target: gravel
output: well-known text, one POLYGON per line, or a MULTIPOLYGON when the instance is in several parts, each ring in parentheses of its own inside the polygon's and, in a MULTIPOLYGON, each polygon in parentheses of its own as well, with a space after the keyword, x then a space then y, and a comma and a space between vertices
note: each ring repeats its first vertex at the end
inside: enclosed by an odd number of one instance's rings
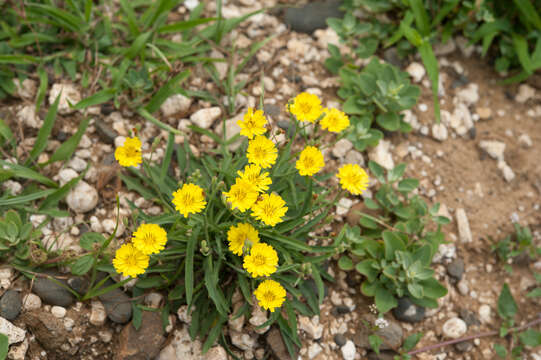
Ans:
POLYGON ((22 305, 21 296, 19 291, 12 290, 8 290, 2 297, 0 300, 0 316, 8 320, 12 320, 16 319, 19 314, 21 310, 22 305))

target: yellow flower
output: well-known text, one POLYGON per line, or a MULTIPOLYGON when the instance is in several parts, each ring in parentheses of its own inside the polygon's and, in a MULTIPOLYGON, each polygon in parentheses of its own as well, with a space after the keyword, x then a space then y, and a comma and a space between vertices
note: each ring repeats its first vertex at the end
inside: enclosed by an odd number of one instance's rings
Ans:
POLYGON ((277 268, 278 264, 278 256, 276 250, 274 250, 272 246, 264 243, 258 243, 253 245, 250 251, 250 254, 244 257, 243 267, 250 273, 252 277, 264 276, 268 276, 275 272, 277 268))
POLYGON ((233 253, 240 256, 243 254, 243 249, 246 241, 253 245, 259 242, 259 236, 258 232, 251 224, 247 223, 240 223, 235 226, 231 226, 227 234, 229 243, 229 250, 233 253))
POLYGON ((269 279, 262 282, 254 292, 259 304, 263 308, 272 312, 277 308, 281 307, 281 306, 285 300, 286 292, 284 288, 277 282, 269 279))
POLYGON ((128 243, 121 246, 116 252, 115 257, 113 260, 113 265, 116 271, 121 274, 125 276, 134 277, 144 273, 149 264, 149 256, 140 251, 136 248, 130 243, 128 243))
POLYGON ((369 183, 369 179, 368 175, 365 170, 356 164, 346 164, 341 167, 338 172, 337 176, 340 180, 340 184, 342 188, 346 190, 355 195, 359 195, 363 193, 367 188, 369 183))
POLYGON ((247 112, 244 116, 244 120, 238 120, 237 125, 241 128, 240 135, 246 136, 250 139, 257 135, 262 135, 268 130, 264 127, 267 122, 262 110, 253 111, 253 108, 248 108, 247 112))
POLYGON ((194 184, 189 183, 184 185, 179 189, 173 193, 173 198, 172 202, 175 206, 176 210, 180 212, 183 216, 187 217, 191 213, 198 213, 205 207, 206 203, 204 193, 202 188, 194 184))
POLYGON ((259 192, 264 192, 268 190, 269 186, 272 182, 268 172, 261 173, 261 167, 257 165, 253 164, 252 165, 248 165, 244 168, 244 172, 240 171, 237 172, 238 176, 242 179, 246 180, 251 183, 256 187, 259 192))
POLYGON ((330 109, 326 108, 323 110, 325 114, 320 123, 323 129, 327 129, 328 131, 337 133, 347 128, 350 124, 348 116, 343 112, 335 108, 330 109))
POLYGON ((141 224, 135 232, 134 232, 132 241, 135 248, 147 255, 158 253, 163 250, 167 241, 167 233, 163 228, 156 224, 141 224))
POLYGON ((282 217, 284 216, 288 209, 285 205, 285 201, 278 195, 274 193, 270 194, 263 194, 258 202, 253 205, 252 210, 252 214, 256 219, 260 220, 267 225, 273 226, 283 221, 282 217))
POLYGON ((241 178, 237 178, 235 184, 231 186, 230 191, 224 193, 228 202, 231 203, 231 206, 234 210, 236 208, 243 212, 250 208, 257 200, 258 196, 258 192, 256 187, 250 182, 241 178))
POLYGON ((249 162, 257 165, 263 168, 268 168, 272 166, 276 161, 277 157, 277 149, 272 141, 263 136, 257 136, 252 140, 250 140, 247 150, 247 157, 249 162))
POLYGON ((320 99, 316 95, 304 92, 298 95, 294 98, 293 102, 289 107, 289 111, 295 116, 298 121, 307 121, 313 123, 321 116, 322 112, 322 108, 320 99))
POLYGON ((307 146, 300 154, 299 160, 296 163, 296 168, 298 169, 301 176, 311 176, 315 174, 320 171, 325 164, 324 159, 322 152, 313 146, 307 146))
POLYGON ((115 158, 119 163, 120 165, 125 167, 136 166, 142 162, 141 143, 140 139, 137 136, 132 138, 127 138, 122 146, 116 148, 115 153, 115 158))

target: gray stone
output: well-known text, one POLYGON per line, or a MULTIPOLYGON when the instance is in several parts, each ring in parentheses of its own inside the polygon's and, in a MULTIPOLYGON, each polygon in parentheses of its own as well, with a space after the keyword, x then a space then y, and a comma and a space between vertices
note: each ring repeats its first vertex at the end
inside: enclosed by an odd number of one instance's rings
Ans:
POLYGON ((336 344, 340 347, 342 347, 347 342, 347 338, 342 334, 339 333, 334 336, 334 340, 336 344))
POLYGON ((12 290, 8 290, 2 297, 0 300, 0 316, 8 320, 14 320, 19 314, 21 310, 22 305, 21 296, 19 291, 12 290))
MULTIPOLYGON (((108 318, 113 322, 122 324, 127 322, 131 319, 132 313, 131 298, 121 290, 121 289, 117 288, 99 296, 98 297, 101 301, 105 309, 108 318)), ((105 287, 115 284, 109 280, 103 285, 105 287)))
POLYGON ((398 299, 398 306, 392 310, 393 315, 397 320, 405 322, 412 323, 420 322, 424 318, 425 314, 425 308, 416 305, 412 303, 409 299, 405 297, 398 299))
POLYGON ((56 279, 56 281, 51 280, 47 278, 38 277, 35 281, 33 287, 33 291, 40 297, 43 302, 47 304, 60 306, 67 307, 71 305, 76 300, 72 294, 67 288, 68 286, 64 280, 60 279, 56 279), (65 286, 61 286, 59 282, 65 286))
POLYGON ((201 109, 194 113, 190 116, 190 120, 197 126, 201 128, 206 129, 210 128, 214 121, 220 117, 222 113, 221 107, 212 107, 208 108, 201 109))
POLYGON ((467 326, 477 326, 481 324, 479 320, 477 318, 474 312, 470 311, 466 309, 463 308, 459 310, 460 319, 461 318, 465 322, 467 326))
POLYGON ((454 345, 455 349, 459 352, 464 353, 471 351, 473 347, 473 342, 471 341, 462 341, 464 342, 460 342, 454 345))
POLYGON ((457 258, 447 266, 447 272, 450 276, 458 281, 460 281, 462 278, 464 271, 464 262, 461 258, 457 258))
POLYGON ((326 20, 331 17, 342 18, 343 14, 339 9, 343 1, 335 0, 328 0, 326 1, 316 1, 309 3, 302 7, 298 8, 290 8, 286 9, 284 22, 295 31, 310 34, 317 29, 327 28, 326 20))
POLYGON ((71 209, 77 213, 84 213, 89 211, 95 208, 98 202, 98 194, 96 189, 84 181, 81 180, 68 194, 66 198, 66 202, 71 209))
MULTIPOLYGON (((387 319, 388 325, 382 328, 378 328, 375 333, 384 340, 381 346, 381 350, 388 350, 398 348, 402 345, 403 337, 403 331, 401 326, 397 322, 387 319)), ((353 337, 353 340, 356 345, 362 348, 371 349, 369 341, 369 336, 373 334, 373 332, 368 330, 363 324, 356 332, 353 337)), ((375 318, 368 318, 364 319, 369 323, 374 324, 375 318)))
POLYGON ((279 360, 287 360, 291 359, 286 347, 279 329, 274 326, 267 334, 265 339, 267 344, 270 348, 275 357, 279 360))
POLYGON ((113 144, 115 139, 118 135, 110 126, 101 120, 97 119, 95 119, 94 124, 96 129, 99 136, 102 141, 108 144, 113 144))

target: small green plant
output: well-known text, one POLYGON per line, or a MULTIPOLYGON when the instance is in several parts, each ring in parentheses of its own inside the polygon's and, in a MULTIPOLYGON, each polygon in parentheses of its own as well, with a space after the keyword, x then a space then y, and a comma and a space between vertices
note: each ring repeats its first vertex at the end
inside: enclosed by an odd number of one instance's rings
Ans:
POLYGON ((363 201, 367 208, 374 211, 375 215, 360 213, 359 226, 345 226, 337 240, 339 246, 347 251, 339 260, 338 265, 345 271, 354 270, 365 276, 361 288, 364 295, 375 298, 375 303, 379 312, 384 313, 397 306, 397 298, 408 297, 417 305, 434 308, 438 306, 436 300, 447 293, 447 289, 434 278, 434 272, 430 267, 432 259, 440 244, 444 242, 444 235, 441 231, 441 225, 449 223, 448 218, 437 215, 439 203, 429 209, 425 202, 417 195, 410 194, 419 185, 416 179, 401 179, 406 168, 405 164, 398 165, 385 175, 384 169, 375 162, 370 162, 369 167, 373 175, 377 178, 381 185, 372 199, 367 198, 363 201), (436 231, 428 231, 425 226, 433 221, 438 225, 436 231))
POLYGON ((500 260, 504 262, 504 267, 508 272, 512 272, 511 262, 516 258, 521 256, 525 256, 532 260, 538 257, 541 253, 541 247, 536 246, 533 240, 529 227, 514 223, 515 233, 506 237, 492 246, 492 251, 496 252, 500 260))
POLYGON ((22 217, 16 210, 10 210, 5 212, 3 217, 0 220, 0 256, 7 260, 7 263, 11 263, 15 261, 26 261, 30 255, 30 243, 38 238, 41 233, 39 230, 34 230, 32 225, 28 220, 25 213, 22 217))
POLYGON ((504 284, 498 300, 498 314, 503 321, 499 331, 499 336, 508 340, 511 347, 510 349, 499 343, 494 344, 494 350, 499 358, 518 360, 523 358, 523 352, 526 347, 535 347, 541 345, 541 332, 528 328, 520 327, 515 329, 515 319, 518 311, 518 307, 512 295, 508 285, 504 284))
POLYGON ((410 84, 409 76, 392 65, 379 63, 378 59, 374 59, 360 71, 348 66, 342 67, 339 71, 342 85, 337 94, 344 100, 343 111, 350 115, 352 125, 347 137, 359 151, 363 151, 368 146, 375 146, 383 136, 381 129, 388 131, 396 131, 407 132, 411 130, 411 126, 403 120, 402 110, 411 108, 416 102, 420 92, 418 87, 410 84))

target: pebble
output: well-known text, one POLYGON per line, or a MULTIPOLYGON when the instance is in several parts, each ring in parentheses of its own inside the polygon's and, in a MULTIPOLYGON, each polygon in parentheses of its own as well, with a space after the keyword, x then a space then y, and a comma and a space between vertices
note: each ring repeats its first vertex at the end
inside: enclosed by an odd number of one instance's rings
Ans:
POLYGON ((454 345, 456 350, 459 352, 464 353, 471 351, 473 347, 473 343, 470 341, 464 341, 454 345))
POLYGON ((509 165, 504 161, 498 161, 498 165, 497 163, 498 168, 501 171, 504 178, 507 182, 511 182, 515 177, 515 175, 513 171, 509 165))
POLYGON ((313 342, 308 348, 308 355, 309 359, 313 359, 323 351, 323 349, 317 342, 313 342))
POLYGON ((457 222, 458 230, 459 234, 459 238, 462 243, 471 243, 473 240, 472 234, 470 228, 469 222, 465 211, 463 208, 457 208, 455 214, 457 222))
POLYGON ((51 106, 60 94, 60 97, 58 107, 58 113, 65 115, 76 111, 70 106, 70 102, 73 106, 82 99, 80 92, 76 89, 74 85, 65 83, 55 83, 51 88, 49 94, 49 102, 51 106))
POLYGON ((353 144, 349 140, 345 139, 341 139, 333 146, 332 151, 332 155, 339 159, 345 157, 346 153, 353 148, 353 144))
POLYGON ((173 116, 171 115, 186 113, 189 109, 192 103, 192 99, 181 94, 176 94, 171 96, 164 101, 160 108, 162 114, 166 117, 173 116))
MULTIPOLYGON (((127 322, 131 319, 132 313, 131 298, 121 290, 117 288, 99 296, 98 297, 104 306, 108 318, 112 321, 116 323, 123 324, 127 322)), ((110 279, 103 285, 106 287, 114 284, 110 279)))
POLYGON ((314 1, 301 7, 291 7, 286 9, 284 19, 285 24, 294 31, 311 34, 317 29, 323 29, 328 27, 326 19, 331 17, 342 18, 344 14, 338 9, 341 5, 341 1, 335 0, 329 1, 314 1))
POLYGON ((221 107, 212 107, 210 108, 201 109, 194 113, 190 116, 190 120, 196 125, 201 128, 206 129, 210 128, 214 121, 220 117, 222 113, 221 107))
POLYGON ((458 281, 460 281, 462 278, 464 271, 464 262, 461 258, 457 258, 447 266, 447 273, 452 277, 458 281))
POLYGON ((19 314, 21 310, 22 304, 20 292, 15 290, 8 290, 4 294, 0 300, 0 316, 10 321, 16 319, 19 314))
POLYGON ((65 185, 65 184, 78 176, 77 172, 75 170, 68 168, 61 170, 58 174, 58 176, 60 183, 62 186, 65 185))
POLYGON ((354 343, 350 340, 348 340, 341 348, 342 355, 344 360, 354 360, 356 355, 357 355, 356 349, 354 343))
POLYGON ((435 139, 439 141, 445 141, 448 137, 448 132, 446 126, 442 123, 438 124, 434 124, 432 127, 432 134, 434 138, 435 139))
POLYGON ((479 118, 485 120, 491 118, 492 114, 492 110, 490 108, 484 107, 477 107, 476 110, 477 115, 478 113, 479 118))
POLYGON ((519 87, 518 92, 515 98, 515 100, 519 103, 524 103, 531 99, 535 97, 535 89, 529 85, 527 84, 521 84, 519 87))
POLYGON ((26 353, 29 347, 29 340, 25 338, 25 340, 19 345, 15 345, 11 346, 8 355, 8 359, 13 360, 25 360, 26 358, 26 353))
POLYGON ((97 326, 101 326, 105 324, 106 319, 107 315, 105 309, 105 308, 101 302, 99 301, 94 300, 91 304, 91 311, 89 321, 92 325, 97 326))
POLYGON ((39 116, 35 111, 35 106, 31 105, 28 105, 23 107, 16 113, 16 117, 19 122, 21 122, 29 127, 33 128, 38 129, 43 125, 43 121, 39 117, 39 116))
POLYGON ((335 343, 340 347, 342 347, 347 342, 347 338, 344 335, 344 334, 339 333, 335 335, 334 338, 335 343))
POLYGON ((257 338, 249 335, 250 334, 245 333, 241 333, 233 331, 231 331, 230 336, 232 344, 242 350, 253 350, 255 347, 257 340, 257 338))
POLYGON ((66 308, 59 306, 53 306, 51 309, 51 313, 57 318, 64 318, 64 315, 65 317, 67 311, 66 308))
POLYGON ((37 82, 33 80, 28 78, 20 82, 14 78, 13 82, 16 88, 18 96, 25 99, 33 100, 34 97, 37 91, 37 82))
POLYGON ((71 210, 77 213, 84 213, 89 211, 95 208, 98 202, 98 194, 96 189, 84 181, 82 180, 78 182, 75 188, 71 190, 68 194, 66 198, 66 202, 71 210))
POLYGON ((461 320, 462 319, 463 319, 467 326, 476 326, 481 324, 473 312, 468 310, 469 309, 461 308, 459 312, 461 320))
POLYGON ((397 320, 409 323, 413 323, 420 322, 425 316, 425 308, 418 306, 412 302, 407 298, 403 297, 398 299, 398 307, 393 308, 392 312, 394 316, 397 320))
POLYGON ((228 358, 226 350, 221 346, 220 345, 216 345, 208 350, 208 352, 204 355, 202 360, 219 360, 226 359, 228 358))
POLYGON ((506 146, 506 144, 500 141, 490 140, 484 140, 479 143, 480 148, 484 150, 488 155, 495 159, 499 161, 503 161, 504 157, 504 153, 506 146))
MULTIPOLYGON (((118 346, 115 347, 115 359, 119 360, 138 359, 155 359, 160 353, 161 346, 165 341, 164 330, 162 324, 160 313, 157 312, 143 311, 140 326, 137 330, 132 324, 125 325, 118 337, 118 346)), ((190 359, 186 357, 185 359, 190 359)))
POLYGON ((182 359, 186 360, 193 359, 201 359, 202 353, 201 355, 202 345, 198 339, 192 340, 188 332, 187 327, 183 326, 179 329, 176 329, 173 334, 172 339, 166 347, 162 349, 156 360, 171 360, 182 359))
POLYGON ((198 5, 199 7, 199 0, 185 0, 183 4, 186 8, 190 11, 194 10, 198 5))
POLYGON ((479 309, 478 314, 479 312, 479 318, 482 323, 491 323, 492 321, 491 313, 491 309, 489 305, 484 304, 480 306, 479 309))
POLYGON ((417 83, 421 82, 426 73, 424 66, 417 62, 413 62, 406 68, 406 72, 412 77, 413 81, 417 83))
POLYGON ((370 151, 368 155, 369 159, 377 163, 386 169, 390 170, 394 168, 394 162, 390 150, 391 142, 384 140, 380 140, 377 146, 370 151))
POLYGON ((70 306, 75 300, 75 299, 71 292, 64 287, 58 284, 57 281, 67 286, 66 282, 64 280, 58 279, 54 281, 44 278, 38 277, 34 282, 33 290, 39 297, 44 302, 48 304, 66 307, 70 306))
POLYGON ((249 323, 255 327, 255 332, 259 334, 263 334, 269 330, 270 329, 270 325, 259 329, 257 327, 262 325, 266 322, 268 321, 267 312, 262 309, 262 308, 258 306, 254 306, 252 312, 251 316, 249 320, 249 323))
POLYGON ((460 280, 462 281, 458 282, 457 287, 458 289, 460 294, 464 296, 468 295, 469 289, 466 281, 464 280, 460 280))
POLYGON ((29 293, 23 297, 22 304, 24 310, 29 311, 36 310, 40 308, 41 308, 42 304, 40 297, 32 293, 29 293))
POLYGON ((474 83, 470 83, 467 87, 458 91, 456 95, 458 100, 468 105, 468 106, 473 105, 479 101, 479 90, 478 85, 474 83))
POLYGON ((100 138, 104 143, 109 144, 113 144, 115 139, 118 135, 110 126, 101 120, 99 119, 95 119, 94 121, 94 125, 100 138))
POLYGON ((362 153, 356 150, 352 150, 348 151, 344 160, 344 163, 351 164, 356 164, 362 167, 366 166, 365 165, 365 162, 362 153))
POLYGON ((313 320, 306 316, 298 316, 298 323, 299 329, 305 331, 309 337, 315 340, 320 339, 323 333, 324 328, 322 324, 319 324, 319 318, 314 316, 313 320))
POLYGON ((467 324, 461 319, 456 317, 447 320, 443 325, 442 330, 444 337, 452 339, 456 339, 462 336, 466 333, 467 329, 467 324))
POLYGON ((523 134, 519 136, 518 141, 520 145, 526 148, 530 148, 533 144, 533 143, 529 135, 527 134, 523 134))
POLYGON ((18 343, 24 340, 25 338, 26 331, 14 325, 10 322, 4 318, 0 317, 0 333, 6 335, 8 338, 8 344, 18 343))
POLYGON ((349 211, 353 204, 353 200, 352 200, 348 198, 341 198, 337 204, 336 207, 336 215, 341 216, 346 215, 349 211))
POLYGON ((74 157, 69 161, 68 166, 70 167, 74 170, 78 172, 82 172, 87 166, 87 162, 82 159, 78 157, 74 157))

